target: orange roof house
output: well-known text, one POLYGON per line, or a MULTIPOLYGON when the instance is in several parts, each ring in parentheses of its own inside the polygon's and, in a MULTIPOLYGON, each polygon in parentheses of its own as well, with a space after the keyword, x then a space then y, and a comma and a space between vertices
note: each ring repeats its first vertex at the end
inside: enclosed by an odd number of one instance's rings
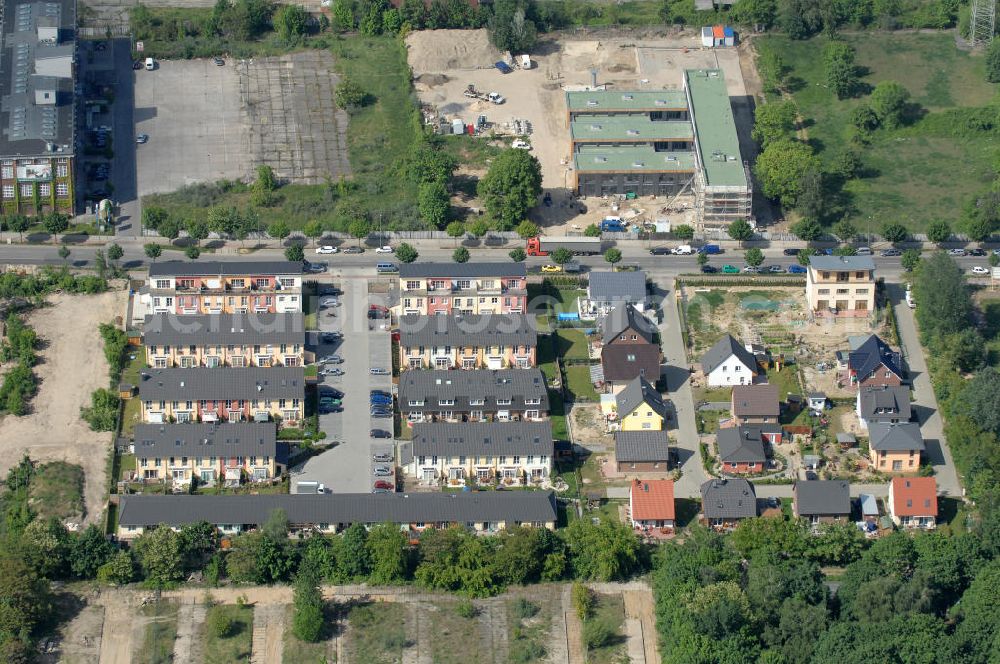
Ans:
POLYGON ((892 479, 889 486, 889 514, 896 525, 905 528, 918 528, 933 529, 936 525, 936 519, 938 511, 936 481, 933 477, 897 477, 892 479))
POLYGON ((673 529, 675 518, 674 491, 674 480, 636 480, 631 484, 629 501, 632 526, 638 528, 666 528, 673 529))

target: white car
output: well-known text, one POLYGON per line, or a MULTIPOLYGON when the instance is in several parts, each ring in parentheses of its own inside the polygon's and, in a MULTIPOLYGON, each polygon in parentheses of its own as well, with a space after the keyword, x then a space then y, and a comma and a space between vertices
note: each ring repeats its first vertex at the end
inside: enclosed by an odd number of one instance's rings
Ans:
POLYGON ((971 268, 972 274, 979 275, 989 275, 991 271, 987 268, 982 266, 975 266, 971 268))
POLYGON ((339 249, 336 247, 328 245, 316 247, 315 254, 335 254, 339 252, 339 249))
POLYGON ((380 254, 390 254, 394 253, 394 249, 390 246, 386 245, 387 246, 382 246, 375 249, 375 253, 380 254))
POLYGON ((512 142, 511 147, 517 149, 530 150, 532 149, 531 145, 527 142, 523 140, 517 139, 512 142))

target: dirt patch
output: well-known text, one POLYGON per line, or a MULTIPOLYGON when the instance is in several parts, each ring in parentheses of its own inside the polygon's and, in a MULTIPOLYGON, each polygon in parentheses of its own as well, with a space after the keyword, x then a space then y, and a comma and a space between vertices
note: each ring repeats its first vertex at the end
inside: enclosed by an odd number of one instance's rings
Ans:
POLYGON ((451 79, 447 76, 443 74, 424 74, 415 78, 414 81, 415 85, 425 86, 429 88, 445 84, 451 79))
POLYGON ((43 655, 39 658, 41 662, 65 662, 69 664, 98 661, 101 651, 101 638, 105 617, 105 607, 89 605, 82 608, 71 621, 62 628, 59 635, 55 639, 58 643, 56 650, 52 653, 43 655))
POLYGON ((571 415, 573 423, 573 439, 575 443, 588 447, 607 447, 613 443, 613 437, 606 432, 606 428, 601 415, 599 406, 595 404, 576 404, 572 406, 571 415))
POLYGON ((495 62, 503 59, 501 52, 491 44, 487 30, 428 30, 411 32, 406 39, 406 45, 409 52, 408 58, 414 72, 421 73, 431 71, 466 69, 492 68, 495 62))
POLYGON ((38 393, 33 400, 31 414, 21 417, 8 416, 0 419, 0 474, 4 475, 27 453, 35 461, 63 461, 84 468, 84 523, 96 523, 102 512, 107 488, 106 469, 112 434, 92 431, 80 417, 80 408, 89 404, 92 390, 108 386, 108 367, 103 354, 103 344, 98 331, 98 324, 110 322, 124 313, 126 298, 125 291, 114 291, 98 295, 56 295, 48 298, 46 307, 33 311, 28 318, 29 325, 36 331, 43 343, 35 371, 40 383, 38 393))

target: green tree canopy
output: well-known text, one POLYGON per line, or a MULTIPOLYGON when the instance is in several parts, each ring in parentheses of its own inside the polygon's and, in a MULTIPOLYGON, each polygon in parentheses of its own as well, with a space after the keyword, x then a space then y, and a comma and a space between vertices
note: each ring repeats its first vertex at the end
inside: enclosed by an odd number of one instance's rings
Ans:
POLYGON ((910 96, 909 91, 896 81, 882 81, 876 85, 871 95, 871 107, 882 126, 892 129, 901 125, 905 116, 906 106, 910 96))
POLYGON ((793 225, 790 230, 795 235, 800 239, 808 242, 818 240, 823 236, 824 232, 819 223, 815 220, 810 218, 800 220, 793 225))
POLYGON ((396 248, 395 255, 397 259, 404 263, 412 263, 418 258, 419 254, 413 246, 405 242, 402 243, 396 248))
POLYGON ((788 100, 773 102, 757 106, 755 110, 755 118, 752 133, 753 140, 763 147, 779 140, 792 138, 796 125, 797 109, 793 101, 788 100))
POLYGON ((484 207, 494 220, 499 230, 505 230, 513 227, 525 219, 527 213, 536 203, 538 197, 541 193, 541 170, 539 161, 526 150, 510 149, 502 152, 494 160, 485 176, 479 181, 478 192, 483 201, 484 207))
POLYGON ((797 141, 785 139, 775 141, 769 144, 758 157, 755 167, 755 171, 762 184, 763 193, 769 198, 776 199, 784 206, 794 206, 801 191, 802 175, 808 172, 819 172, 820 164, 811 147, 797 141))
POLYGON ((745 251, 744 256, 744 260, 748 266, 754 267, 758 267, 764 262, 764 256, 762 251, 758 248, 754 247, 745 251))
POLYGON ((436 180, 420 183, 418 190, 418 208, 421 216, 428 225, 434 228, 441 228, 447 220, 450 212, 450 199, 444 182, 436 180))
POLYGON ((942 243, 947 241, 952 236, 951 228, 949 222, 945 220, 935 220, 928 225, 927 232, 928 240, 935 243, 942 243))

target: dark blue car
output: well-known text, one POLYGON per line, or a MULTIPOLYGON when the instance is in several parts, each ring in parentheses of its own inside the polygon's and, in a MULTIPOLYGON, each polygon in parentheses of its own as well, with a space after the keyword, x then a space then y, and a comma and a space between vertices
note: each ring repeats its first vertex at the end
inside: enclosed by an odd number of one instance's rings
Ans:
POLYGON ((803 274, 807 272, 807 269, 803 266, 794 264, 789 266, 788 272, 794 274, 803 274))
POLYGON ((371 395, 370 400, 370 404, 374 406, 377 405, 382 405, 391 406, 393 402, 391 397, 380 395, 371 395))

